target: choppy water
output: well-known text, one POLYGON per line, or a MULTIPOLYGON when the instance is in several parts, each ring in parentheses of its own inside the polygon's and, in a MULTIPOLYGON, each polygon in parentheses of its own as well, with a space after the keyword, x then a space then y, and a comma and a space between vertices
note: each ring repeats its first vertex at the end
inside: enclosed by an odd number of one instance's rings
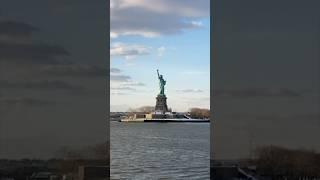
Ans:
POLYGON ((129 123, 111 122, 111 179, 134 179, 138 180, 169 179, 181 179, 185 180, 190 179, 194 180, 199 179, 209 179, 209 175, 210 135, 210 123, 129 123))

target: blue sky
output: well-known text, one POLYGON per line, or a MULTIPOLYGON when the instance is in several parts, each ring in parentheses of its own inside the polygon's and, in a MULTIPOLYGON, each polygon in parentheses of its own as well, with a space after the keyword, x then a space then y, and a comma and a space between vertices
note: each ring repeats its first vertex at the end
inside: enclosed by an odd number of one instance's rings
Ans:
POLYGON ((142 0, 128 1, 111 1, 111 42, 110 46, 111 60, 111 111, 125 111, 129 108, 134 108, 147 105, 155 106, 155 98, 159 91, 158 81, 156 72, 157 68, 167 81, 166 90, 166 94, 168 98, 168 106, 175 111, 185 111, 192 107, 198 107, 209 108, 210 94, 210 32, 209 1, 184 1, 178 0, 172 1, 160 0, 154 1, 160 8, 155 8, 149 5, 150 1, 140 1, 142 0), (138 10, 142 18, 136 13, 138 10))

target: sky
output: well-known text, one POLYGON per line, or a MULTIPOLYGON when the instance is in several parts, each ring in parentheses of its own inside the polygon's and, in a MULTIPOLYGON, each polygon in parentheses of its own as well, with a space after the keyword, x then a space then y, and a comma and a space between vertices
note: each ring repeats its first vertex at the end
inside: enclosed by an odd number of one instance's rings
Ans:
POLYGON ((111 57, 110 68, 111 111, 126 111, 130 108, 135 108, 143 106, 155 106, 156 98, 159 91, 157 68, 167 82, 165 89, 168 105, 174 111, 186 111, 193 107, 210 108, 210 9, 209 0, 131 0, 111 0, 110 3, 110 39, 110 53, 111 57))

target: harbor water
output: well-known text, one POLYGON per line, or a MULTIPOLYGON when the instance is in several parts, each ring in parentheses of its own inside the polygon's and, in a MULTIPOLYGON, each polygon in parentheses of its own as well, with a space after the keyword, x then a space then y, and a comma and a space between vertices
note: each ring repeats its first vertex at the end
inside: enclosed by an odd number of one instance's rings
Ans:
POLYGON ((111 128, 111 179, 131 179, 135 180, 170 179, 209 179, 210 173, 209 171, 210 167, 210 123, 136 123, 114 122, 110 122, 111 128))

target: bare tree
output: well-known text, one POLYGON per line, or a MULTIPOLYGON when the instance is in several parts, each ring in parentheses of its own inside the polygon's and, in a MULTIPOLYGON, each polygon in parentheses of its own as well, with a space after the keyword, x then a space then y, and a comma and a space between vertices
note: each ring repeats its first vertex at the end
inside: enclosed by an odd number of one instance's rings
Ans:
POLYGON ((191 108, 190 111, 190 116, 193 118, 199 119, 210 118, 210 111, 209 109, 195 108, 191 108))

